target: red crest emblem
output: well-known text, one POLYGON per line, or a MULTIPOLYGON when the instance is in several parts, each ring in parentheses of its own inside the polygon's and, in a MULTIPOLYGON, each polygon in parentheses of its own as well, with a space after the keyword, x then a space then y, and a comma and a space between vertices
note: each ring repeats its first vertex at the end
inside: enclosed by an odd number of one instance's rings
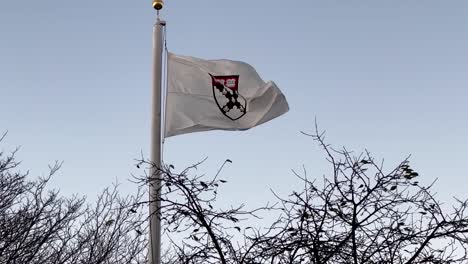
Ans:
POLYGON ((233 121, 239 119, 245 115, 247 110, 247 101, 239 92, 239 75, 221 76, 216 76, 210 75, 212 79, 213 96, 221 112, 227 117, 233 121))

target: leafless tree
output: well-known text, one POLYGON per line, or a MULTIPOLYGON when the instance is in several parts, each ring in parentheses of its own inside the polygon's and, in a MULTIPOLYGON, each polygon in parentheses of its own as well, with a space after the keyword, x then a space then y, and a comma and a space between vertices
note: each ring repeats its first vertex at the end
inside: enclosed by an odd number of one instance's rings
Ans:
MULTIPOLYGON (((336 263, 467 263, 468 229, 467 200, 456 199, 451 209, 438 201, 433 190, 434 182, 426 186, 418 182, 419 174, 410 167, 409 159, 405 160, 392 169, 386 170, 381 162, 376 161, 369 152, 356 155, 346 149, 336 150, 325 142, 324 135, 317 130, 310 136, 322 147, 332 168, 331 174, 320 178, 310 178, 304 173, 294 173, 303 184, 303 189, 294 191, 287 197, 276 196, 277 204, 253 210, 244 210, 243 206, 221 209, 215 206, 218 187, 226 182, 217 175, 211 178, 193 175, 190 171, 193 167, 174 174, 172 166, 160 169, 162 211, 160 212, 163 225, 169 237, 179 233, 184 234, 173 240, 173 263, 311 263, 315 264, 336 263), (246 219, 250 225, 261 210, 278 210, 279 216, 270 227, 263 228, 246 227, 239 222, 246 219)), ((139 180, 146 183, 156 178, 147 176, 139 180)))
MULTIPOLYGON (((320 178, 308 176, 305 171, 294 175, 304 186, 285 197, 274 194, 276 203, 259 208, 247 209, 244 205, 220 207, 217 202, 219 187, 228 181, 220 177, 221 171, 230 160, 223 163, 217 174, 211 177, 196 174, 197 164, 178 172, 171 164, 157 169, 152 163, 142 158, 136 166, 146 170, 152 166, 158 173, 134 178, 143 188, 160 180, 161 207, 157 214, 162 223, 166 250, 163 263, 186 264, 217 263, 227 264, 294 263, 329 264, 353 263, 417 264, 428 263, 468 263, 468 201, 458 199, 449 207, 438 200, 433 190, 434 183, 427 185, 418 182, 419 174, 411 167, 408 158, 389 171, 367 151, 357 155, 345 149, 336 150, 325 142, 324 134, 317 129, 314 134, 307 134, 322 147, 332 169, 330 174, 320 178), (265 211, 272 211, 277 217, 270 226, 260 227, 253 222, 265 211)), ((147 245, 147 192, 139 192, 134 196, 120 196, 116 186, 106 189, 92 206, 78 196, 66 198, 46 188, 50 178, 60 167, 59 162, 50 168, 50 175, 31 181, 26 173, 20 173, 14 151, 10 154, 0 153, 0 263, 146 263, 147 245)))
POLYGON ((140 208, 136 207, 141 198, 141 194, 123 197, 119 195, 117 186, 105 189, 94 204, 87 204, 84 198, 76 196, 69 198, 62 197, 57 190, 48 190, 48 184, 51 177, 60 167, 60 163, 50 166, 50 175, 33 180, 25 173, 21 173, 18 168, 19 164, 15 159, 16 150, 11 153, 0 152, 0 264, 11 264, 37 263, 46 264, 72 264, 81 263, 85 264, 112 263, 146 263, 146 236, 145 223, 141 221, 145 218, 140 208))
MULTIPOLYGON (((256 218, 259 211, 273 209, 269 205, 251 210, 246 210, 243 204, 234 207, 220 208, 216 206, 216 202, 219 187, 228 181, 219 178, 220 171, 231 160, 226 160, 220 168, 215 176, 210 178, 203 175, 195 175, 194 171, 200 163, 185 169, 179 173, 173 172, 174 167, 170 165, 156 170, 161 184, 160 192, 161 208, 159 215, 167 237, 172 243, 169 249, 172 255, 172 263, 245 263, 250 253, 246 248, 244 242, 246 242, 241 226, 242 222, 251 218, 256 218), (244 243, 236 243, 240 241, 244 243)), ((137 177, 136 181, 144 185, 157 180, 154 176, 145 175, 144 177, 137 177)), ((142 158, 137 166, 141 167, 142 165, 155 166, 142 158)))
POLYGON ((317 130, 311 136, 324 150, 332 168, 332 174, 320 180, 310 179, 305 173, 295 174, 304 184, 304 189, 294 192, 286 198, 277 196, 281 203, 282 215, 265 233, 258 232, 250 238, 264 241, 257 250, 258 256, 255 263, 390 263, 468 263, 467 253, 468 243, 468 216, 467 211, 468 201, 456 199, 451 209, 446 207, 436 198, 432 184, 425 186, 418 182, 419 174, 411 168, 407 159, 390 171, 384 171, 383 162, 377 162, 368 151, 354 157, 347 149, 335 150, 325 142, 324 135, 317 130))

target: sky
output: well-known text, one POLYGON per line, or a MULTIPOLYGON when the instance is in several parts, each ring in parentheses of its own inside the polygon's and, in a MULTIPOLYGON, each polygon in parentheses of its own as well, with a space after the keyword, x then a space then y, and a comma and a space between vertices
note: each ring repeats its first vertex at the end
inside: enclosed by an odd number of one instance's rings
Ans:
MULTIPOLYGON (((321 130, 326 130, 326 140, 336 148, 345 147, 358 153, 367 149, 390 170, 410 154, 412 167, 421 174, 421 182, 428 183, 438 178, 435 188, 441 200, 449 203, 452 196, 468 198, 468 178, 466 174, 468 135, 468 0, 385 1, 365 0, 280 1, 252 0, 229 1, 209 0, 197 1, 167 0, 161 17, 167 21, 167 44, 170 52, 208 59, 229 59, 245 61, 254 66, 264 79, 276 81, 291 106, 288 113, 263 125, 244 132, 215 131, 182 135, 167 139, 164 148, 164 160, 179 169, 208 158, 195 173, 213 175, 226 158, 234 162, 223 169, 222 177, 229 182, 221 191, 223 205, 245 203, 254 207, 273 199, 272 190, 284 195, 301 186, 291 171, 306 168, 309 178, 320 178, 331 173, 325 154, 311 138, 302 135, 300 131, 313 132, 315 119, 321 130)), ((9 131, 0 149, 9 150, 21 145, 18 155, 23 170, 29 170, 31 177, 47 174, 48 166, 56 160, 65 162, 50 184, 67 195, 75 193, 86 195, 92 199, 104 188, 118 181, 124 193, 135 193, 136 186, 128 181, 132 174, 138 175, 142 171, 135 169, 135 159, 149 154, 150 128, 152 27, 156 19, 150 1, 94 0, 71 1, 49 0, 45 1, 3 1, 0 15, 0 132, 9 131)))

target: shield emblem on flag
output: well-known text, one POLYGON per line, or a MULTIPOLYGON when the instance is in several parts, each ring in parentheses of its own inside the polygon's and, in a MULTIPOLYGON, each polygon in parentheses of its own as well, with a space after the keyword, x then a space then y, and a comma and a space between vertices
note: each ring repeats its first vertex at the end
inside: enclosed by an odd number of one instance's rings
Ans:
POLYGON ((219 109, 225 116, 234 121, 239 119, 245 115, 247 111, 247 101, 239 92, 238 81, 239 83, 239 75, 221 76, 215 76, 211 75, 212 81, 213 96, 217 105, 219 109))

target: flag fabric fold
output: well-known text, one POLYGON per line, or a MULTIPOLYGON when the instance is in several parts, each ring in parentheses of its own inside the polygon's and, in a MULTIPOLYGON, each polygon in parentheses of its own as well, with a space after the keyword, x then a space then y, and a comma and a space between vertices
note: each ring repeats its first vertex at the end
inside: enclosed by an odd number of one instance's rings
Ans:
POLYGON ((264 82, 253 67, 244 62, 228 60, 206 60, 193 57, 183 56, 168 53, 167 76, 167 92, 165 118, 165 137, 173 136, 182 134, 212 130, 245 130, 262 124, 287 112, 289 107, 285 97, 274 82, 264 82))

